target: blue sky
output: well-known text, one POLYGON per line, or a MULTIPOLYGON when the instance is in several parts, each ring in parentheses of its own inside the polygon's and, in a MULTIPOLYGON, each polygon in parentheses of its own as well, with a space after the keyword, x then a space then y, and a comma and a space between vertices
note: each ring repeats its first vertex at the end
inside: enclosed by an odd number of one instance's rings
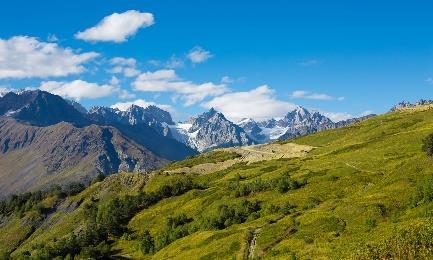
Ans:
POLYGON ((413 101, 422 98, 433 98, 433 21, 431 1, 232 1, 169 0, 125 1, 112 0, 96 1, 27 1, 15 0, 2 3, 0 10, 0 86, 6 89, 29 87, 40 88, 78 100, 86 106, 120 104, 122 108, 133 102, 144 104, 158 104, 174 113, 175 117, 182 120, 213 105, 234 120, 248 116, 259 120, 273 116, 281 116, 295 104, 323 111, 336 120, 369 112, 382 113, 401 100, 413 101), (115 13, 124 14, 128 11, 133 17, 117 27, 110 23, 105 29, 110 30, 108 38, 101 39, 101 21, 115 13), (55 50, 38 59, 42 48, 53 45, 55 50), (99 34, 88 31, 80 36, 76 33, 83 32, 90 28, 98 29, 99 34), (112 61, 116 56, 133 60, 112 61), (124 68, 129 68, 130 75, 125 77, 124 68), (136 30, 131 29, 132 23, 138 23, 136 30), (135 32, 127 33, 128 28, 135 32))

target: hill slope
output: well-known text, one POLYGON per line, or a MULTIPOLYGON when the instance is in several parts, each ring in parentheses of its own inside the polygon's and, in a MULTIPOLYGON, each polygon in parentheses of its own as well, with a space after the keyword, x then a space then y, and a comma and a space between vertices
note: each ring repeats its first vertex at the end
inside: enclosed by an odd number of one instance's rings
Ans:
POLYGON ((433 161, 421 151, 422 139, 433 131, 433 110, 417 110, 392 112, 345 128, 326 131, 293 140, 304 148, 289 158, 275 159, 275 155, 285 150, 263 147, 247 149, 252 153, 262 153, 270 155, 259 162, 240 161, 220 167, 206 167, 199 173, 193 172, 199 165, 222 164, 245 157, 240 150, 220 150, 170 165, 166 169, 155 173, 150 180, 135 174, 120 174, 94 184, 79 194, 58 200, 50 207, 54 213, 43 215, 33 208, 9 214, 1 218, 0 233, 1 250, 15 257, 25 254, 33 256, 79 254, 84 257, 94 255, 115 255, 128 258, 160 259, 271 258, 286 259, 292 257, 303 259, 353 258, 358 259, 396 258, 432 258, 432 223, 429 218, 433 205, 433 161), (76 240, 95 245, 96 253, 76 240), (97 230, 98 236, 91 236, 89 230, 97 230), (70 244, 82 250, 71 250, 70 244), (315 147, 312 151, 306 147, 315 147))
POLYGON ((61 123, 46 127, 31 126, 19 123, 13 119, 0 117, 0 198, 10 194, 39 189, 44 189, 54 184, 65 184, 73 181, 87 183, 101 173, 105 175, 120 172, 148 172, 163 167, 168 161, 153 154, 152 152, 123 135, 116 128, 93 125, 79 128, 67 123, 61 123))

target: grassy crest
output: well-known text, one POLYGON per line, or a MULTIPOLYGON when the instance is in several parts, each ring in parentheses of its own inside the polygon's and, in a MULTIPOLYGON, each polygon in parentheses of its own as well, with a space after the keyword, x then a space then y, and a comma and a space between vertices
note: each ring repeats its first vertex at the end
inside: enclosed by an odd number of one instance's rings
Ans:
MULTIPOLYGON (((317 147, 305 156, 290 159, 286 158, 250 163, 240 162, 221 170, 204 174, 167 174, 159 172, 149 180, 138 174, 118 174, 96 183, 78 194, 73 194, 57 202, 53 212, 31 223, 35 210, 2 216, 0 228, 0 251, 15 258, 43 256, 50 247, 56 249, 56 241, 74 236, 79 237, 91 223, 100 237, 92 240, 96 253, 81 245, 77 252, 65 251, 68 257, 91 257, 98 254, 115 255, 128 258, 141 259, 242 259, 250 258, 295 259, 376 259, 397 258, 416 259, 433 257, 432 219, 433 199, 433 160, 422 149, 424 138, 433 132, 433 110, 409 110, 379 116, 349 127, 319 133, 296 139, 291 142, 317 147), (89 204, 94 209, 96 218, 92 219, 88 214, 89 204), (120 229, 106 229, 111 223, 119 224, 120 229), (117 216, 116 208, 125 213, 117 216)), ((173 164, 169 167, 187 167, 204 163, 217 163, 234 158, 232 154, 213 152, 173 164)))

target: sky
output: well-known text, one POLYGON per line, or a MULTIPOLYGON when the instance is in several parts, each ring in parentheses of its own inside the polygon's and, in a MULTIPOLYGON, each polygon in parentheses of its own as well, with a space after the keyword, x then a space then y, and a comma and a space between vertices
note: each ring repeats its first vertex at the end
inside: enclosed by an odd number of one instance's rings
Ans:
POLYGON ((132 104, 144 106, 153 104, 169 111, 179 121, 213 107, 234 121, 249 117, 259 120, 283 116, 297 105, 323 112, 335 121, 371 113, 385 113, 396 103, 404 100, 433 99, 433 3, 429 1, 371 1, 331 0, 327 1, 227 0, 144 0, 140 1, 116 0, 35 1, 13 0, 0 3, 0 90, 7 91, 25 88, 40 89, 78 101, 88 108, 92 106, 110 106, 125 109, 132 104))

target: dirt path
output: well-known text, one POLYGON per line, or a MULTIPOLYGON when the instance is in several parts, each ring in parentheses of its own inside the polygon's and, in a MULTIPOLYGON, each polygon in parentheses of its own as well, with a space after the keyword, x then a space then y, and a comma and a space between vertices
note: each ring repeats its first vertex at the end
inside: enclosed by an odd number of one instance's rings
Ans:
POLYGON ((241 148, 237 148, 248 152, 263 154, 270 155, 276 155, 275 153, 263 151, 258 150, 247 147, 239 147, 241 148))
POLYGON ((370 173, 375 174, 378 173, 373 171, 362 169, 354 165, 347 162, 343 162, 345 165, 358 171, 370 173))
POLYGON ((262 229, 261 226, 260 228, 256 228, 253 232, 253 236, 251 240, 249 241, 249 245, 248 250, 247 259, 254 259, 254 256, 257 243, 257 238, 262 229))

